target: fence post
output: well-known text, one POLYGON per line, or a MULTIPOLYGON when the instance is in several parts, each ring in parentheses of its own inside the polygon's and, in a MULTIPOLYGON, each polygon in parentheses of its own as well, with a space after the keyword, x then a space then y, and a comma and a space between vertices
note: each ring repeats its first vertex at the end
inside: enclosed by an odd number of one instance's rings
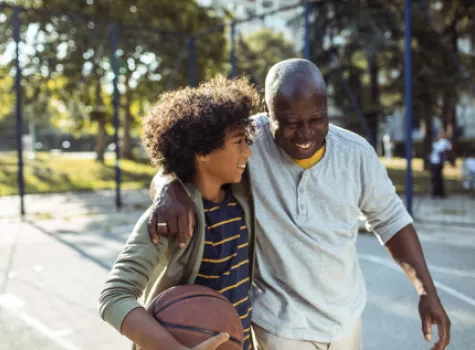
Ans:
POLYGON ((411 0, 405 0, 404 7, 405 33, 405 86, 406 124, 406 133, 405 152, 407 164, 406 175, 405 193, 406 195, 406 205, 408 212, 412 215, 413 186, 412 177, 412 149, 413 147, 412 132, 413 127, 412 122, 412 56, 411 39, 412 35, 411 30, 411 0))
POLYGON ((310 60, 310 24, 309 17, 311 9, 311 3, 307 1, 304 5, 304 21, 305 25, 304 32, 304 58, 308 60, 310 60))
POLYGON ((235 48, 235 22, 231 22, 230 33, 231 47, 230 54, 231 72, 231 76, 232 78, 236 77, 237 74, 235 48))
POLYGON ((111 60, 113 72, 113 112, 114 132, 115 154, 116 152, 115 169, 116 195, 115 202, 116 200, 116 208, 119 209, 122 207, 121 192, 120 188, 121 182, 120 156, 119 137, 119 101, 118 78, 119 74, 118 70, 117 53, 118 31, 118 23, 114 21, 111 25, 111 60))
POLYGON ((15 80, 16 102, 16 138, 18 157, 18 172, 17 177, 20 199, 20 213, 22 217, 25 215, 24 194, 25 196, 24 179, 24 175, 23 170, 24 166, 23 159, 23 150, 22 137, 23 133, 22 120, 22 90, 21 85, 22 73, 20 65, 19 49, 20 41, 20 9, 14 6, 13 11, 14 32, 15 50, 15 59, 16 75, 15 80))
POLYGON ((190 35, 188 38, 189 61, 189 84, 192 88, 196 86, 196 77, 195 64, 196 60, 195 55, 195 39, 193 35, 190 35))

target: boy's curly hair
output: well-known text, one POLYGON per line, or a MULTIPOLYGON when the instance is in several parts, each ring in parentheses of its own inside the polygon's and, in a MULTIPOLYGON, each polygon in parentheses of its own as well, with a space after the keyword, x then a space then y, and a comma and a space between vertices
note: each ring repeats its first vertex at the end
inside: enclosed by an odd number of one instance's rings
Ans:
POLYGON ((164 174, 174 173, 182 180, 188 182, 192 180, 195 173, 195 155, 206 155, 219 148, 223 148, 226 131, 242 127, 246 128, 252 136, 254 129, 250 118, 259 104, 259 96, 256 90, 245 78, 231 79, 218 77, 195 88, 188 87, 162 94, 148 112, 143 121, 143 132, 142 142, 153 164, 162 169, 164 174))

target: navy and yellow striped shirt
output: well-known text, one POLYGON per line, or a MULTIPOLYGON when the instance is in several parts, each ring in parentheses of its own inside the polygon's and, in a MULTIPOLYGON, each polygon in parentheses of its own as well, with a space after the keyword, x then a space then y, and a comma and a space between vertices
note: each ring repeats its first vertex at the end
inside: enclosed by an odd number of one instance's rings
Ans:
POLYGON ((206 221, 206 231, 204 252, 198 276, 195 283, 209 287, 223 294, 234 306, 241 317, 244 331, 245 342, 243 349, 251 349, 250 337, 251 317, 252 309, 250 299, 249 237, 242 209, 229 190, 225 200, 219 204, 203 199, 206 221))

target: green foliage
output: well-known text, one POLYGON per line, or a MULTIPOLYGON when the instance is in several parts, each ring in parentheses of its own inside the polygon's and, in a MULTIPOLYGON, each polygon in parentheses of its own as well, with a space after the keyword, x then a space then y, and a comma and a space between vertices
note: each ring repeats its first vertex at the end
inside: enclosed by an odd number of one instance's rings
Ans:
POLYGON ((250 76, 258 87, 263 88, 267 72, 271 66, 282 60, 299 56, 294 44, 286 39, 282 33, 275 32, 267 27, 261 30, 238 39, 238 47, 237 51, 238 63, 238 70, 240 74, 246 74, 250 76))
MULTIPOLYGON (((312 24, 312 60, 320 66, 331 88, 333 103, 350 115, 350 123, 355 120, 355 112, 340 77, 339 67, 356 98, 357 103, 369 122, 377 123, 379 119, 404 105, 404 38, 403 1, 386 1, 382 0, 366 1, 349 0, 349 1, 323 1, 313 3, 313 10, 316 16, 312 24), (333 52, 340 63, 330 58, 329 52, 333 52), (377 78, 372 80, 372 71, 377 78)), ((417 121, 422 120, 430 124, 433 116, 437 116, 443 119, 446 128, 450 129, 455 119, 451 110, 464 94, 473 94, 466 83, 475 70, 475 63, 473 57, 475 2, 463 0, 424 0, 413 2, 413 39, 412 43, 413 55, 413 68, 414 116, 417 121), (466 77, 461 74, 460 69, 453 61, 454 56, 465 69, 466 77), (422 5, 428 3, 429 11, 422 5)), ((358 129, 358 122, 351 123, 358 129)))
MULTIPOLYGON (((26 193, 48 193, 69 191, 111 189, 115 189, 115 170, 114 165, 115 159, 107 156, 104 165, 92 159, 78 159, 60 156, 56 156, 45 153, 37 153, 36 160, 25 159, 24 173, 26 193)), ((121 163, 122 179, 122 188, 127 189, 147 188, 156 171, 151 165, 130 161, 124 159, 121 163)), ((17 154, 13 153, 1 153, 0 158, 0 196, 14 195, 18 194, 17 175, 17 154)))
MULTIPOLYGON (((25 123, 32 120, 39 126, 58 128, 74 133, 79 131, 98 132, 98 143, 103 143, 103 138, 112 132, 112 79, 113 75, 111 53, 112 21, 119 23, 117 33, 117 58, 119 69, 118 85, 121 96, 119 101, 121 125, 128 125, 120 133, 128 140, 137 127, 140 116, 148 105, 163 91, 188 84, 188 74, 186 34, 222 24, 222 19, 215 16, 212 10, 198 6, 194 0, 175 1, 172 7, 168 1, 121 0, 113 1, 81 1, 49 0, 25 1, 19 0, 14 4, 64 12, 68 15, 30 11, 21 13, 21 31, 24 44, 21 54, 23 79, 23 102, 25 123), (90 112, 104 108, 103 123, 98 123, 90 112), (80 16, 93 16, 89 21, 80 16)), ((197 52, 197 74, 199 81, 219 71, 224 60, 225 44, 223 33, 216 33, 201 38, 197 52)), ((8 21, 0 23, 0 44, 0 56, 7 51, 7 43, 12 41, 11 15, 8 21)), ((12 77, 13 55, 10 51, 5 57, 10 58, 5 67, 1 67, 0 72, 6 72, 6 77, 0 75, 3 90, 8 86, 12 77)), ((4 111, 8 103, 2 104, 0 118, 13 118, 15 114, 4 111)), ((15 91, 9 90, 8 97, 0 96, 2 102, 11 102, 15 91)))

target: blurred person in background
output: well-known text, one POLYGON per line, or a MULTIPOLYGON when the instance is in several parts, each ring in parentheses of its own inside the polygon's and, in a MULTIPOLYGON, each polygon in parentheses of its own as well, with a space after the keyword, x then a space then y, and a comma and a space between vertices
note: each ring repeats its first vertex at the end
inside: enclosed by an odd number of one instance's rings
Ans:
POLYGON ((475 188, 475 151, 471 150, 468 154, 466 158, 464 160, 462 164, 462 185, 464 189, 470 190, 474 190, 475 188))
POLYGON ((437 199, 441 199, 446 197, 443 176, 443 169, 445 161, 448 161, 454 164, 452 157, 452 145, 450 141, 445 137, 445 133, 443 129, 440 129, 435 139, 432 144, 432 151, 429 156, 430 164, 431 177, 432 189, 432 198, 437 199))

